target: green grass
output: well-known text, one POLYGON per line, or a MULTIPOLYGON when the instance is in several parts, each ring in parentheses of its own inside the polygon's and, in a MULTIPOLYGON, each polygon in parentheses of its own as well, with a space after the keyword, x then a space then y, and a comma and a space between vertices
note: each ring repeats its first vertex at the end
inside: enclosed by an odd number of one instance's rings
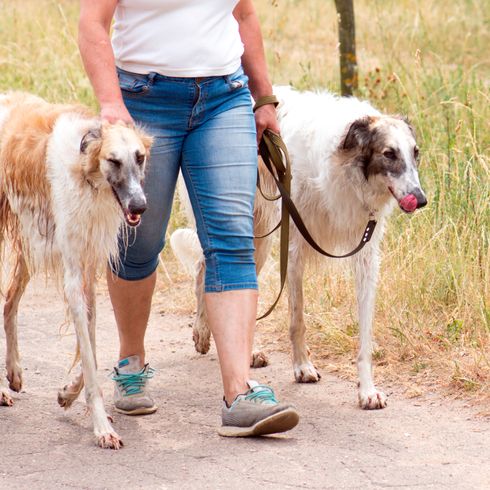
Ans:
MULTIPOLYGON (((370 101, 382 111, 407 115, 416 127, 422 152, 421 177, 429 198, 429 207, 411 217, 396 212, 391 220, 384 246, 384 256, 376 319, 380 370, 429 378, 441 384, 478 396, 488 394, 490 381, 490 124, 490 5, 488 0, 355 0, 360 84, 357 95, 370 101)), ((91 88, 82 68, 76 43, 78 2, 73 0, 0 0, 0 91, 14 89, 30 91, 53 101, 77 101, 95 106, 91 88)), ((301 89, 326 88, 336 91, 339 86, 336 17, 333 0, 256 0, 261 19, 271 75, 275 83, 289 83, 301 89)), ((348 373, 356 345, 357 329, 349 278, 343 274, 311 274, 306 285, 308 320, 311 329, 310 342, 319 356, 335 356, 348 373)), ((266 301, 271 297, 278 278, 272 273, 264 287, 266 301)), ((286 319, 284 304, 273 317, 284 327, 286 319)), ((177 215, 171 226, 177 226, 182 218, 177 215)))

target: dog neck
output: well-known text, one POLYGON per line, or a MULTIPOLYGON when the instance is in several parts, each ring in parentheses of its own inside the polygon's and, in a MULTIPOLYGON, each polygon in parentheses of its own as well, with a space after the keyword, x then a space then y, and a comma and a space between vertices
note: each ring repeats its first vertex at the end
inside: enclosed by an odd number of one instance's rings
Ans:
POLYGON ((377 218, 384 214, 386 209, 389 205, 391 197, 388 190, 378 184, 375 177, 366 177, 359 163, 352 159, 346 159, 344 153, 337 152, 331 156, 332 165, 328 167, 328 176, 324 173, 319 176, 316 186, 317 190, 326 188, 323 183, 324 179, 328 178, 330 182, 335 182, 329 188, 333 194, 331 197, 331 202, 344 203, 348 202, 350 208, 354 208, 361 219, 365 220, 369 218, 377 218))

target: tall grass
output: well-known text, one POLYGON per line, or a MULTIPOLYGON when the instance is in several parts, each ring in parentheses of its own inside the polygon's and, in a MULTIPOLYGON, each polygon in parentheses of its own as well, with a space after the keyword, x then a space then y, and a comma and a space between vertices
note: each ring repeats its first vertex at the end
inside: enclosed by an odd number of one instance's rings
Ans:
MULTIPOLYGON (((408 381, 407 388, 412 395, 435 383, 477 397, 488 396, 490 384, 490 94, 490 6, 487 0, 355 0, 360 81, 358 96, 368 99, 382 111, 407 114, 416 127, 422 152, 421 177, 429 198, 429 207, 411 217, 397 213, 391 219, 385 243, 376 319, 376 335, 379 347, 375 353, 379 373, 408 381)), ((15 89, 31 91, 54 101, 76 100, 95 106, 92 91, 81 65, 76 44, 77 0, 0 0, 0 91, 15 89)), ((336 91, 339 85, 336 16, 333 0, 255 0, 262 22, 271 75, 275 83, 293 85, 301 89, 327 88, 336 91)), ((307 320, 310 327, 309 340, 319 364, 334 366, 327 360, 334 357, 336 369, 348 374, 354 370, 352 363, 357 342, 357 325, 350 277, 343 272, 326 270, 309 274, 305 287, 307 298, 307 320)), ((174 286, 169 294, 177 311, 189 311, 190 288, 174 286)), ((286 340, 286 315, 284 303, 266 324, 286 340)), ((273 267, 263 277, 264 305, 272 298, 277 279, 273 267)), ((161 289, 169 289, 169 282, 182 283, 169 253, 164 254, 170 275, 162 281, 161 289)), ((178 216, 173 219, 173 227, 181 221, 178 216)))

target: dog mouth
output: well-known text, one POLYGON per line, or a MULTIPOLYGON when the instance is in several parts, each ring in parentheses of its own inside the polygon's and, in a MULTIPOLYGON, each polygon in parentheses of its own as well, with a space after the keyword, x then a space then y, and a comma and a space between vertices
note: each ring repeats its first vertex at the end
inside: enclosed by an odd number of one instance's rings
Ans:
POLYGON ((388 187, 392 195, 396 199, 401 210, 408 214, 411 214, 417 209, 418 205, 417 197, 413 193, 408 194, 399 200, 391 187, 388 187))
POLYGON ((132 227, 136 227, 140 224, 141 220, 141 214, 131 213, 128 209, 123 206, 119 197, 115 189, 111 186, 112 191, 117 201, 124 216, 125 221, 128 226, 132 227))
POLYGON ((134 214, 126 211, 125 216, 125 220, 128 225, 132 227, 136 227, 140 224, 141 220, 141 215, 139 214, 134 214))

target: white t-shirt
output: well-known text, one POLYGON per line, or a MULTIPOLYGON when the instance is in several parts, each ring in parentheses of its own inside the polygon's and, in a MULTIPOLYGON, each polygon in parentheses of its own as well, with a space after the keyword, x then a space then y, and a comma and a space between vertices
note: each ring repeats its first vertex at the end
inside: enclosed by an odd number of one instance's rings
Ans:
POLYGON ((143 74, 155 72, 168 76, 185 77, 220 76, 231 74, 239 68, 243 51, 243 45, 240 38, 237 22, 232 13, 239 0, 119 0, 115 13, 112 43, 117 66, 128 71, 143 74))

